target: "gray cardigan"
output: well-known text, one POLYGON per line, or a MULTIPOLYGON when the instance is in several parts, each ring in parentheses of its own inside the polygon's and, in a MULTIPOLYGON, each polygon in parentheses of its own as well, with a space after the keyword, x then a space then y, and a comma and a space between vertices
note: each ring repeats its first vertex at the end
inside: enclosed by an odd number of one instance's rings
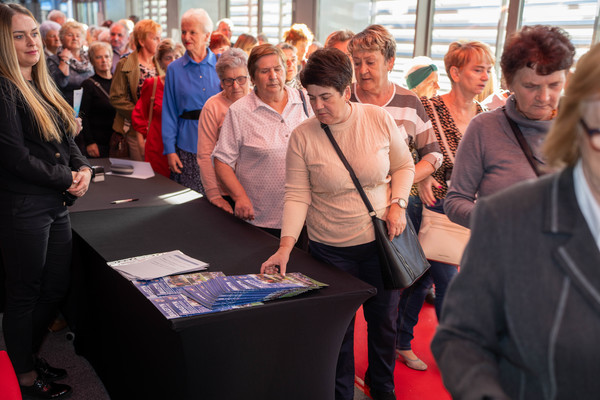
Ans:
MULTIPOLYGON (((526 158, 501 108, 477 115, 470 123, 458 147, 452 175, 451 185, 445 200, 444 209, 450 220, 469 228, 469 221, 474 204, 476 198, 484 197, 522 181, 536 177, 535 173, 526 158)), ((527 119, 516 110, 514 95, 510 95, 506 103, 506 110, 508 115, 518 124, 536 159, 542 161, 541 151, 542 143, 553 121, 535 121, 527 119)))
POLYGON ((479 201, 475 208, 471 240, 466 248, 460 272, 450 286, 446 296, 439 327, 432 343, 432 350, 441 371, 444 383, 454 399, 597 399, 600 389, 600 252, 579 208, 574 190, 573 169, 569 168, 562 172, 524 183, 479 201))

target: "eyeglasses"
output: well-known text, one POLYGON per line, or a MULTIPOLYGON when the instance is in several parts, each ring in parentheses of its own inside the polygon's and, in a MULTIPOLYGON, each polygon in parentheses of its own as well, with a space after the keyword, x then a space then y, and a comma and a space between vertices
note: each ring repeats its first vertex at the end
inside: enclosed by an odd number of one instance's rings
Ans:
POLYGON ((600 151, 600 129, 591 129, 584 120, 583 117, 580 121, 580 122, 582 126, 588 134, 590 138, 590 142, 592 147, 597 151, 600 151))
POLYGON ((247 76, 239 76, 235 78, 226 78, 222 79, 222 82, 224 86, 233 86, 235 80, 235 82, 236 82, 241 86, 245 84, 248 78, 247 76))

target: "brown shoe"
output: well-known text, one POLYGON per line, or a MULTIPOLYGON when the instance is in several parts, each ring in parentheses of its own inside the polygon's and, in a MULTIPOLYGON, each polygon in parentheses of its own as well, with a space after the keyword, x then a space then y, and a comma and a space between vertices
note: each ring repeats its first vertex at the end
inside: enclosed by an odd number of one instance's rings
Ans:
POLYGON ((425 363, 416 356, 412 350, 402 350, 396 349, 397 358, 401 359, 409 368, 420 371, 425 371, 428 367, 426 363, 425 363))

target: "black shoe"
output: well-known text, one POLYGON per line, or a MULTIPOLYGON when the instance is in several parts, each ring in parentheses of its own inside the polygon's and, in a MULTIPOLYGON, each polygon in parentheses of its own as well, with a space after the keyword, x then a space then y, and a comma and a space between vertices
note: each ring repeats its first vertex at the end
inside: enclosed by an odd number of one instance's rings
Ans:
POLYGON ((375 400, 396 400, 395 392, 393 390, 389 392, 385 392, 379 391, 375 389, 370 389, 370 394, 372 399, 375 400))
POLYGON ((47 382, 39 378, 34 381, 33 386, 20 386, 21 392, 23 396, 23 399, 66 399, 71 393, 73 389, 69 386, 64 384, 47 382))
POLYGON ((425 300, 428 304, 435 305, 435 292, 432 286, 428 291, 425 300))
POLYGON ((37 358, 35 362, 35 370, 37 371, 38 375, 42 377, 46 382, 52 382, 63 379, 67 377, 67 372, 65 369, 57 368, 50 366, 45 359, 41 358, 37 358))

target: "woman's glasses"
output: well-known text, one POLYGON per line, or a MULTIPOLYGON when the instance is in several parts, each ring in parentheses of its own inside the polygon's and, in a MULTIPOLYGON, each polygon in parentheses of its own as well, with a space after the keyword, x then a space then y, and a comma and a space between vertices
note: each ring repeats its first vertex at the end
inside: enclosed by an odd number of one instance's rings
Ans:
POLYGON ((234 81, 238 83, 238 85, 242 86, 243 85, 246 83, 248 77, 246 76, 239 76, 235 78, 226 78, 222 79, 222 82, 224 86, 233 86, 234 82, 234 81))
POLYGON ((582 126, 590 137, 590 141, 591 145, 596 151, 600 151, 600 129, 591 129, 584 120, 583 117, 580 121, 580 122, 582 126))

